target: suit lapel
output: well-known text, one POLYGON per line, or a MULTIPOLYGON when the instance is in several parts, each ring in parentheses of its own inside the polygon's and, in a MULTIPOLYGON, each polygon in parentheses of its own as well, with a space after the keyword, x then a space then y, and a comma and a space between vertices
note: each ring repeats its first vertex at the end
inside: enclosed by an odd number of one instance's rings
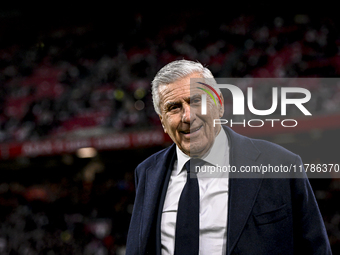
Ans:
POLYGON ((162 213, 165 199, 168 187, 171 174, 176 158, 177 160, 177 155, 175 151, 171 157, 170 163, 167 165, 168 169, 167 169, 165 178, 163 186, 161 190, 160 191, 160 197, 158 206, 158 210, 156 224, 156 255, 160 255, 161 253, 161 225, 162 213))
MULTIPOLYGON (((234 174, 231 173, 229 180, 229 190, 227 236, 227 254, 230 254, 237 242, 248 219, 256 199, 258 191, 262 182, 262 178, 239 178, 234 174)), ((235 166, 237 170, 242 166, 246 166, 259 165, 256 161, 260 154, 260 152, 254 145, 250 139, 236 133, 229 128, 225 128, 228 138, 230 150, 230 165, 235 166)))
MULTIPOLYGON (((159 202, 161 198, 162 188, 164 185, 168 170, 171 163, 174 159, 175 149, 175 145, 173 145, 167 150, 158 156, 155 161, 155 165, 147 169, 146 173, 145 186, 145 196, 142 215, 141 219, 142 225, 140 236, 141 238, 141 244, 146 244, 149 240, 152 229, 155 225, 153 224, 159 225, 154 221, 158 218, 157 214, 158 210, 159 202)), ((155 241, 150 243, 155 247, 155 241)))

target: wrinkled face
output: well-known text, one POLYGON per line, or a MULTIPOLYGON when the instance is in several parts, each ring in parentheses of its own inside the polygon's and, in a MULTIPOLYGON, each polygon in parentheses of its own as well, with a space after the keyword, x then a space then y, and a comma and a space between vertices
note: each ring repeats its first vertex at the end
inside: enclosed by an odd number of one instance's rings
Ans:
POLYGON ((206 92, 196 87, 204 88, 202 84, 193 84, 190 90, 190 78, 203 78, 199 73, 194 73, 167 85, 161 85, 159 88, 161 116, 159 115, 164 130, 184 153, 192 157, 201 157, 207 153, 212 146, 217 135, 221 128, 220 125, 213 126, 213 120, 221 118, 224 112, 223 99, 221 94, 222 106, 219 104, 216 106, 212 99, 207 95, 207 115, 201 115, 201 95, 206 92))

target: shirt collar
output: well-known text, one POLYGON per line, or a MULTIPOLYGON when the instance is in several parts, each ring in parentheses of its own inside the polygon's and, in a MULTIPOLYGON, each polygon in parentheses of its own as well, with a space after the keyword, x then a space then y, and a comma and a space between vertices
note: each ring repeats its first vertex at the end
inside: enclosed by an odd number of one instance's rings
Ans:
MULTIPOLYGON (((216 137, 214 143, 212 147, 208 152, 202 159, 213 165, 218 165, 223 166, 225 163, 225 157, 229 155, 229 151, 228 140, 227 136, 223 129, 221 127, 220 131, 216 137)), ((177 176, 182 170, 184 165, 190 158, 189 156, 185 154, 179 149, 177 145, 176 144, 177 162, 177 167, 176 172, 177 176)))

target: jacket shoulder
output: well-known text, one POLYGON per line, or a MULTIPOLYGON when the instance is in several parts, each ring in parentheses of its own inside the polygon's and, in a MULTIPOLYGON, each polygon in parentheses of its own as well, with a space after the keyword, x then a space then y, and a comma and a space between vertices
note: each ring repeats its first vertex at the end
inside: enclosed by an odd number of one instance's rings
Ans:
POLYGON ((230 137, 235 144, 238 148, 247 148, 248 153, 250 153, 250 149, 252 148, 252 152, 256 154, 254 151, 258 151, 257 152, 262 158, 264 157, 266 158, 277 159, 279 158, 284 159, 290 159, 295 160, 300 157, 298 155, 279 145, 269 141, 247 137, 237 133, 228 127, 225 127, 225 130, 229 133, 230 137))
POLYGON ((257 148, 264 153, 277 154, 279 154, 286 157, 297 157, 298 155, 279 145, 272 142, 259 139, 254 139, 250 138, 253 143, 257 148))

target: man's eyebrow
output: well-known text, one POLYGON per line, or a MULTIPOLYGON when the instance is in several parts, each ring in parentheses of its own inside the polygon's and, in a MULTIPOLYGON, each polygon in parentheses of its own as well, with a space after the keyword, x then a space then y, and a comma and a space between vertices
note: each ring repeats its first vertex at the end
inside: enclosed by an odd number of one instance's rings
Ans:
POLYGON ((190 96, 190 100, 195 99, 193 98, 201 97, 201 94, 195 94, 190 96))
MULTIPOLYGON (((181 104, 181 103, 180 99, 179 101, 171 101, 167 102, 164 104, 164 108, 167 109, 172 106, 175 105, 181 104)), ((189 97, 184 98, 184 101, 189 102, 194 99, 201 96, 200 94, 195 94, 193 95, 192 95, 189 97)))

